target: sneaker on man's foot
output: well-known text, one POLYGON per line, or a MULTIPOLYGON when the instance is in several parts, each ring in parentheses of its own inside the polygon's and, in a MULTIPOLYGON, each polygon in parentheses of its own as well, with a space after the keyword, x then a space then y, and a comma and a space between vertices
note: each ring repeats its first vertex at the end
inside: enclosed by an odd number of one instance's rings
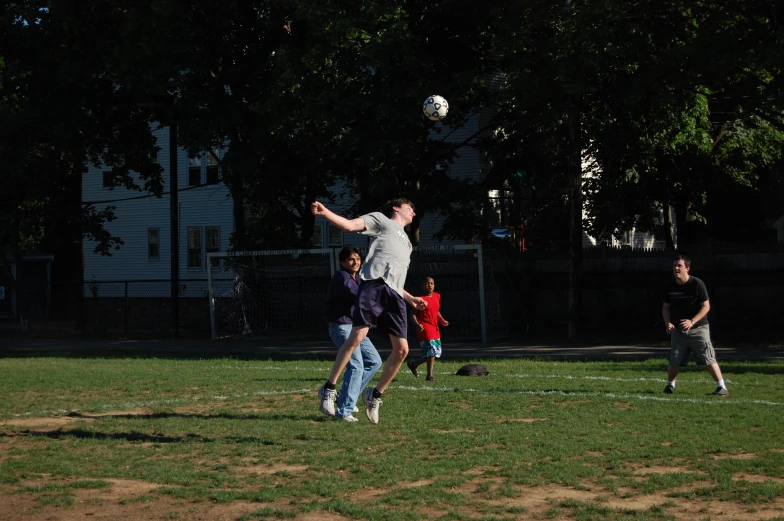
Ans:
POLYGON ((378 424, 379 420, 379 408, 382 403, 382 399, 373 397, 373 389, 367 389, 363 394, 363 399, 365 403, 365 411, 367 416, 371 423, 378 424))
POLYGON ((418 378, 418 374, 417 367, 413 365, 412 364, 413 361, 409 361, 408 360, 407 365, 409 369, 413 374, 416 378, 418 378))
POLYGON ((355 406, 353 409, 352 413, 358 413, 359 411, 358 407, 355 406))
POLYGON ((337 415, 333 417, 337 420, 339 420, 348 423, 355 423, 359 421, 357 418, 352 415, 346 416, 339 416, 337 415))
POLYGON ((711 395, 715 396, 726 397, 729 395, 728 390, 724 387, 717 387, 716 389, 711 395))
POLYGON ((319 391, 320 405, 320 409, 323 414, 330 416, 335 416, 335 404, 337 397, 337 391, 333 389, 327 389, 323 384, 319 391))
POLYGON ((666 394, 672 394, 674 391, 674 387, 672 384, 668 383, 665 387, 663 391, 666 394))
POLYGON ((430 382, 435 381, 435 378, 432 376, 427 376, 425 380, 430 382))

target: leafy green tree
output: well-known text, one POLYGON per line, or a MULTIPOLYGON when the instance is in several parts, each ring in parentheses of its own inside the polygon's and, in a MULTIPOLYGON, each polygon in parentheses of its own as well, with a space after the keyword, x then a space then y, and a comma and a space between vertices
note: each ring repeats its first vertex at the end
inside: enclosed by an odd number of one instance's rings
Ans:
POLYGON ((634 226, 653 229, 663 208, 675 205, 679 221, 689 216, 701 218, 711 179, 720 174, 746 186, 754 184, 754 168, 774 160, 780 137, 774 130, 779 123, 780 92, 778 76, 781 36, 778 23, 781 8, 768 1, 743 3, 732 10, 720 2, 665 1, 630 4, 615 1, 550 3, 535 1, 510 4, 501 9, 493 49, 507 80, 499 100, 500 112, 488 150, 495 164, 507 170, 494 175, 501 180, 518 170, 556 177, 564 198, 569 201, 570 254, 569 337, 575 338, 580 315, 581 213, 584 207, 589 213, 588 230, 604 238, 634 226), (763 45, 773 58, 755 52, 755 42, 763 45), (584 188, 588 191, 586 203, 581 200, 584 188), (744 54, 754 55, 744 63, 744 54))
MULTIPOLYGON (((0 210, 0 261, 20 300, 20 314, 25 317, 24 286, 12 278, 6 258, 6 252, 13 254, 19 263, 23 251, 45 250, 58 252, 62 267, 82 253, 77 246, 83 234, 98 240, 98 251, 108 255, 122 240, 105 233, 101 223, 113 216, 110 208, 101 210, 81 205, 81 177, 87 160, 111 166, 118 186, 161 193, 160 168, 149 159, 154 147, 147 120, 124 99, 108 76, 103 57, 111 52, 112 16, 104 17, 101 24, 76 22, 77 17, 66 3, 22 1, 6 3, 0 9, 0 47, 3 53, 0 69, 0 157, 5 167, 1 183, 3 205, 0 210), (138 187, 129 174, 132 170, 139 172, 145 184, 138 187)), ((81 265, 77 263, 72 272, 81 274, 81 265)))
MULTIPOLYGON (((679 247, 683 247, 699 239, 701 230, 710 231, 708 207, 717 193, 712 187, 733 186, 741 190, 756 190, 759 174, 780 157, 782 147, 781 90, 778 81, 782 41, 775 11, 781 9, 769 2, 749 2, 728 10, 723 4, 707 2, 691 9, 683 2, 679 11, 683 32, 669 36, 669 26, 656 24, 644 30, 659 37, 651 40, 665 43, 650 49, 649 55, 660 59, 636 66, 636 73, 649 80, 657 89, 649 92, 645 84, 626 83, 627 98, 633 101, 623 105, 595 136, 601 173, 588 181, 588 208, 590 229, 595 236, 604 237, 635 227, 641 230, 662 232, 669 248, 674 248, 669 208, 674 206, 679 247), (662 66, 660 62, 683 64, 677 71, 662 66), (662 213, 666 219, 663 228, 659 217, 662 213)), ((734 214, 729 210, 712 215, 730 214, 735 222, 742 222, 748 214, 734 214)))

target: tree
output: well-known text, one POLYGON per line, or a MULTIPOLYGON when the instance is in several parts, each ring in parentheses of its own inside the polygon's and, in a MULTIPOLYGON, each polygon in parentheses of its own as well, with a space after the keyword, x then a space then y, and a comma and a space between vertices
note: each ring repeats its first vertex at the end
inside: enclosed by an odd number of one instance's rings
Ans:
MULTIPOLYGON (((751 2, 727 10, 723 4, 705 3, 690 10, 687 3, 672 11, 685 31, 672 35, 667 24, 643 26, 653 41, 661 42, 647 54, 658 59, 636 65, 636 74, 621 84, 626 94, 614 96, 625 104, 611 109, 615 116, 596 134, 601 174, 589 182, 589 215, 592 234, 605 237, 633 227, 657 232, 662 228, 659 215, 668 217, 671 204, 675 209, 679 246, 683 247, 696 240, 699 229, 705 229, 713 187, 734 185, 738 189, 755 189, 759 173, 779 157, 782 149, 781 91, 778 82, 782 46, 775 4, 768 2, 751 2), (676 71, 666 64, 683 64, 676 71)), ((671 223, 665 222, 663 233, 669 247, 674 248, 671 223)), ((734 215, 735 222, 744 220, 744 215, 734 215)))
POLYGON ((653 228, 662 207, 676 206, 679 221, 689 213, 699 218, 709 180, 719 172, 747 185, 753 183, 753 166, 770 163, 780 137, 773 131, 781 115, 778 73, 782 31, 777 30, 780 7, 766 1, 745 3, 736 10, 717 2, 670 1, 629 4, 607 0, 601 2, 556 4, 536 1, 511 4, 499 11, 494 47, 500 67, 508 76, 499 100, 500 110, 493 141, 487 147, 497 165, 556 174, 570 203, 570 338, 574 338, 579 317, 580 287, 580 220, 582 187, 587 188, 590 231, 604 237, 634 226, 653 228), (742 61, 744 53, 750 53, 756 40, 775 57, 770 59, 754 51, 751 63, 742 61), (592 169, 592 176, 585 180, 577 159, 592 169))
MULTIPOLYGON (((112 218, 111 208, 100 210, 81 206, 81 177, 87 160, 111 165, 118 186, 161 193, 160 170, 150 159, 154 144, 145 118, 132 109, 107 77, 104 56, 111 51, 112 19, 106 16, 101 24, 71 23, 65 3, 27 2, 6 3, 0 11, 0 36, 3 52, 0 81, 0 127, 3 136, 0 153, 4 166, 0 215, 0 261, 19 298, 22 318, 26 315, 23 286, 11 276, 5 253, 11 251, 19 263, 23 251, 62 249, 64 260, 78 257, 74 247, 83 233, 98 240, 98 251, 107 254, 122 241, 104 232, 102 221, 112 218), (137 171, 145 181, 144 187, 135 186, 129 171, 137 171)), ((80 264, 73 272, 81 274, 80 264)))

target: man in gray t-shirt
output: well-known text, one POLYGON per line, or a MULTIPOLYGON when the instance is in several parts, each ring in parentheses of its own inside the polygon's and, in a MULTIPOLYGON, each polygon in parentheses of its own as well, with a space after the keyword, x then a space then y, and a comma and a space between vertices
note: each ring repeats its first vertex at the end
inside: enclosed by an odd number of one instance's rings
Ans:
POLYGON ((424 309, 427 304, 423 299, 411 295, 403 289, 409 264, 412 246, 404 228, 411 223, 415 215, 413 203, 403 197, 386 202, 381 212, 374 212, 349 220, 330 211, 321 203, 317 201, 311 204, 312 214, 322 216, 335 226, 346 231, 359 232, 372 238, 366 261, 359 274, 361 279, 351 333, 339 351, 329 378, 319 391, 321 412, 331 416, 335 416, 336 382, 356 348, 367 335, 371 326, 389 334, 392 346, 392 353, 383 365, 379 382, 374 389, 367 389, 363 393, 367 416, 372 423, 377 424, 382 394, 395 376, 408 353, 406 303, 417 309, 424 309))

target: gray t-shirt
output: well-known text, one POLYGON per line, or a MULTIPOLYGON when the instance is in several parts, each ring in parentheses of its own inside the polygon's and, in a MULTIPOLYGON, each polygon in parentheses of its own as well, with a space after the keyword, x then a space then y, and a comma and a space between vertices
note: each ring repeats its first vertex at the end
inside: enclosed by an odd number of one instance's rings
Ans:
POLYGON ((367 257, 359 273, 361 280, 368 280, 383 279, 388 286, 402 296, 412 249, 411 243, 402 225, 390 219, 380 212, 374 212, 361 216, 365 223, 365 230, 359 233, 372 237, 367 257))

